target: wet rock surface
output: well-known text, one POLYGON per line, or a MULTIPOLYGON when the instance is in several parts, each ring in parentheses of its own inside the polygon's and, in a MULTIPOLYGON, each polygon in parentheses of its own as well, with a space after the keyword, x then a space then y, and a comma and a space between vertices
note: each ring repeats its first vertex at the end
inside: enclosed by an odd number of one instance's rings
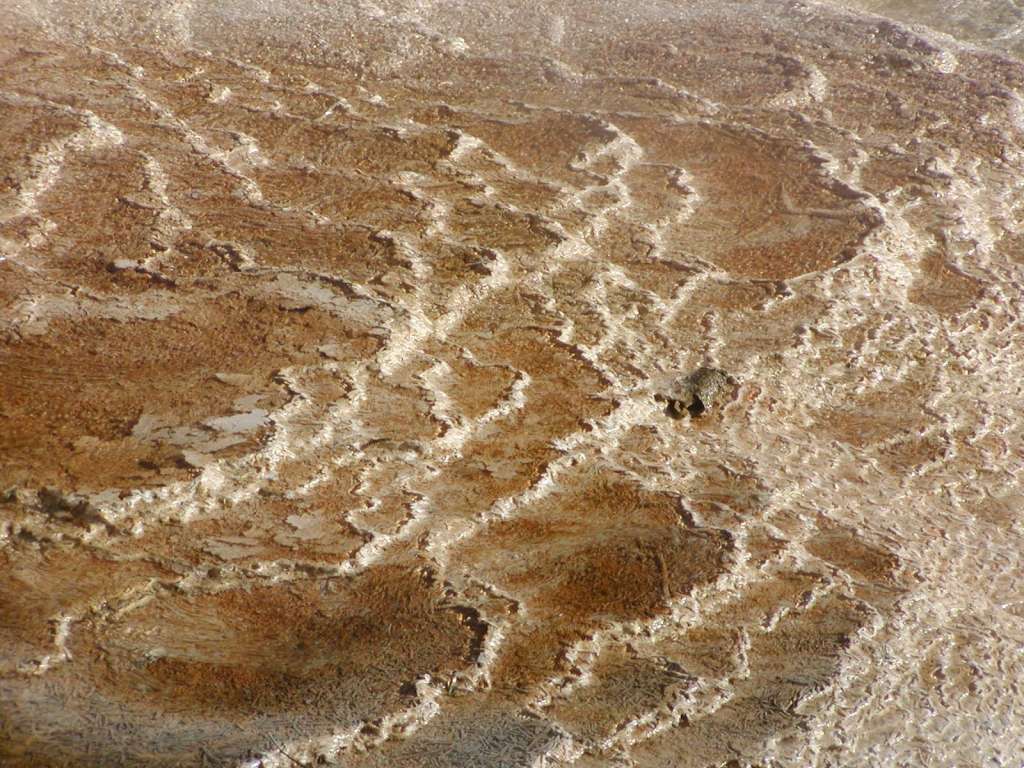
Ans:
POLYGON ((1022 64, 920 29, 815 3, 354 3, 27 0, 8 8, 0 46, 0 758, 4 766, 517 766, 1016 766, 1020 758, 1024 627, 1022 229, 1022 64))

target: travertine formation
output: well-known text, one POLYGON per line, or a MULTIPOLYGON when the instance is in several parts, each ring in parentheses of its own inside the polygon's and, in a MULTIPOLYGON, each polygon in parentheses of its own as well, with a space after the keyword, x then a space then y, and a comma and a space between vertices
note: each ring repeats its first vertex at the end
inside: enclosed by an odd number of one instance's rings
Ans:
POLYGON ((0 38, 0 759, 3 766, 581 766, 1016 766, 1024 752, 1023 328, 1024 242, 1024 66, 878 17, 799 2, 586 2, 202 0, 20 0, 6 7, 0 38), (730 372, 729 394, 683 428, 653 396, 701 365, 730 372))

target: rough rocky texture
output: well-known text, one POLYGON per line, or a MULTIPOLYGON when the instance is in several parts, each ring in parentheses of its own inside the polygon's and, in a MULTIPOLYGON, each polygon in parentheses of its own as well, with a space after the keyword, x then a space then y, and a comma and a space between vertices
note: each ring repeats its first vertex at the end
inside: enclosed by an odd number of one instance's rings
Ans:
MULTIPOLYGON (((1024 66, 893 21, 797 2, 385 2, 22 0, 6 6, 0 37, 0 762, 5 766, 290 766, 296 761, 354 766, 1016 766, 1024 749, 1023 421, 1024 66), (736 378, 708 411, 682 428, 652 396, 704 365, 736 378)), ((718 374, 687 383, 700 397, 718 374)))
POLYGON ((729 383, 728 374, 720 369, 706 367, 702 367, 673 384, 667 394, 659 393, 656 398, 667 403, 666 409, 668 414, 674 418, 682 418, 688 414, 693 417, 701 416, 707 411, 718 407, 726 396, 729 383))

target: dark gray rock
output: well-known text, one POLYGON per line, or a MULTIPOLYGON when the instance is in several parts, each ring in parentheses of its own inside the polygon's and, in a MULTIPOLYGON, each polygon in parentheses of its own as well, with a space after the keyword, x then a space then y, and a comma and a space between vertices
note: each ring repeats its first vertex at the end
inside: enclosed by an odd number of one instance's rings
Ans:
POLYGON ((734 381, 725 371, 715 368, 701 367, 675 384, 667 393, 661 395, 659 399, 666 402, 666 413, 676 419, 686 416, 697 417, 721 405, 727 396, 734 381))

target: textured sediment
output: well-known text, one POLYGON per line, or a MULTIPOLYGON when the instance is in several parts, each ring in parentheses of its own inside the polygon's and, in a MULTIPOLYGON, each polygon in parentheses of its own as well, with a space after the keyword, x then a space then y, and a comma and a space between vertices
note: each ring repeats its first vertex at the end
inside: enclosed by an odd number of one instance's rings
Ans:
POLYGON ((1023 351, 1021 317, 1024 276, 1024 65, 877 17, 803 3, 256 3, 39 0, 14 5, 0 42, 0 764, 15 766, 584 766, 1014 766, 1024 752, 1023 351), (728 371, 723 378, 685 379, 700 368, 728 371), (715 398, 699 415, 692 394, 715 398))

